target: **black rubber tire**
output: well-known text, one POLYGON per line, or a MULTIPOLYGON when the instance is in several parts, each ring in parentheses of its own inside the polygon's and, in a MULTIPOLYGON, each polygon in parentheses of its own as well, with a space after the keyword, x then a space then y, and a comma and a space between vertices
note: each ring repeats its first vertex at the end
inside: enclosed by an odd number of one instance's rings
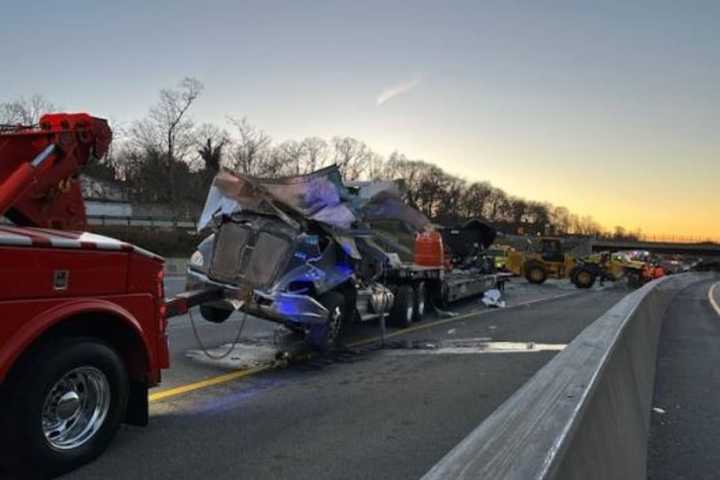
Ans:
POLYGON ((418 322, 422 321, 426 310, 427 304, 427 294, 426 287, 424 282, 420 282, 415 285, 413 297, 414 301, 413 310, 413 321, 418 322))
POLYGON ((594 269, 587 267, 581 266, 575 268, 572 274, 571 279, 573 283, 577 288, 582 289, 588 289, 592 287, 595 283, 597 277, 597 273, 594 269))
POLYGON ((406 328, 411 325, 414 317, 414 313, 415 297, 413 288, 409 285, 400 285, 396 292, 392 308, 390 314, 390 322, 395 326, 401 328, 406 328))
POLYGON ((335 291, 331 291, 320 296, 318 300, 330 313, 331 317, 327 323, 311 326, 308 330, 305 338, 307 343, 313 348, 321 352, 328 352, 339 348, 342 344, 342 335, 347 313, 345 298, 342 293, 335 291), (336 328, 332 326, 337 322, 336 328), (339 317, 336 315, 339 311, 339 317))
POLYGON ((12 372, 8 381, 1 422, 2 427, 1 464, 20 478, 49 478, 72 470, 95 459, 109 446, 125 416, 128 402, 129 382, 127 371, 123 361, 114 349, 99 339, 82 337, 57 340, 43 345, 24 358, 21 365, 12 372), (48 442, 42 430, 42 411, 46 396, 57 382, 70 371, 83 366, 91 366, 101 371, 107 379, 110 387, 110 405, 105 419, 97 432, 78 447, 67 450, 56 449, 48 442))
POLYGON ((219 308, 207 305, 200 305, 200 311, 201 315, 206 321, 219 324, 224 322, 232 315, 233 311, 219 308))
POLYGON ((525 277, 528 282, 532 284, 543 284, 547 279, 547 273, 542 263, 534 261, 528 261, 525 265, 524 269, 525 273, 525 277))
POLYGON ((643 284, 642 274, 636 270, 628 269, 626 272, 627 281, 629 288, 640 288, 643 284))

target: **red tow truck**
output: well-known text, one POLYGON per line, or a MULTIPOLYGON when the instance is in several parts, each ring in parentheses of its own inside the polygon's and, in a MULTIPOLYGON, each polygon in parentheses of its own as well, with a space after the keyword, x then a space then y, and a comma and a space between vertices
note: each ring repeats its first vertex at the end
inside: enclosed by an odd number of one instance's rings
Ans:
POLYGON ((106 154, 113 135, 106 121, 86 114, 49 114, 42 117, 37 126, 0 126, 0 215, 13 222, 0 224, 0 443, 0 465, 24 478, 30 476, 43 478, 66 472, 98 456, 108 445, 122 422, 144 426, 148 421, 148 388, 160 382, 161 370, 169 366, 163 284, 163 258, 135 246, 83 231, 87 220, 77 174, 89 162, 106 154))

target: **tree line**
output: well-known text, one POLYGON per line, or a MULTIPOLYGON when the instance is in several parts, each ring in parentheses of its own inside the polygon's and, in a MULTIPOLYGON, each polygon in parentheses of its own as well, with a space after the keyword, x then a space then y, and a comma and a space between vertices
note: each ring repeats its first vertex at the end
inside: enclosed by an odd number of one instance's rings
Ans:
MULTIPOLYGON (((346 181, 390 179, 402 181, 405 201, 439 223, 450 224, 478 217, 495 224, 508 233, 547 234, 572 234, 632 239, 639 235, 618 227, 612 232, 605 232, 592 217, 574 214, 564 207, 511 195, 487 181, 471 182, 448 173, 438 166, 422 160, 412 159, 397 151, 385 157, 375 152, 364 142, 349 136, 337 136, 330 139, 315 137, 277 142, 266 132, 250 123, 246 117, 228 116, 226 126, 209 123, 196 123, 191 114, 192 108, 201 96, 204 88, 202 83, 192 78, 184 78, 177 86, 160 90, 157 103, 150 108, 146 116, 125 126, 113 124, 114 140, 110 153, 98 163, 91 166, 84 172, 93 177, 111 181, 120 185, 132 202, 169 205, 179 216, 194 216, 199 213, 213 177, 221 169, 259 177, 274 177, 307 173, 331 164, 337 164, 346 181)), ((35 124, 42 113, 60 109, 40 95, 0 103, 0 124, 35 124)))

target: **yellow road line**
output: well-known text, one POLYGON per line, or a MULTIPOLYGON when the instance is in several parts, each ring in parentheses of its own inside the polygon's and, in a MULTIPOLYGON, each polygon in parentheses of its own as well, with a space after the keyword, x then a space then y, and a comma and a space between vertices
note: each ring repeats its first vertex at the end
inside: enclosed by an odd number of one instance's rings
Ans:
POLYGON ((714 297, 714 293, 716 289, 716 288, 720 283, 720 282, 716 282, 718 283, 713 284, 709 290, 708 293, 708 298, 711 305, 714 309, 717 314, 720 315, 720 307, 714 297))
POLYGON ((159 391, 149 394, 149 402, 156 402, 197 390, 206 388, 246 377, 268 370, 273 367, 269 365, 245 370, 241 370, 213 377, 197 382, 159 391))
MULTIPOLYGON (((240 379, 248 377, 258 373, 273 369, 274 365, 267 365, 250 369, 236 371, 213 377, 200 381, 167 389, 157 391, 149 395, 149 402, 157 402, 198 390, 240 379)), ((472 316, 476 316, 501 310, 486 310, 488 311, 473 312, 411 327, 386 334, 385 339, 391 338, 449 323, 464 319, 472 316)), ((532 304, 556 299, 577 294, 576 291, 547 298, 543 298, 522 303, 507 308, 512 308, 523 307, 532 304)), ((381 336, 377 336, 360 340, 347 345, 353 347, 361 346, 373 343, 380 340, 381 336)))

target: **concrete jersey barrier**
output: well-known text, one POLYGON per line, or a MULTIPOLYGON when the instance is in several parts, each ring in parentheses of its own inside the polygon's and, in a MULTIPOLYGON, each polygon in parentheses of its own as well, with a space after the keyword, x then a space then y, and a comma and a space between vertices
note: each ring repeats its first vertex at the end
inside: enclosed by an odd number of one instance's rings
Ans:
POLYGON ((647 447, 651 404, 653 396, 657 347, 663 314, 677 292, 696 282, 712 277, 708 274, 688 273, 659 279, 630 294, 590 325, 488 418, 423 476, 421 480, 476 479, 603 479, 645 479, 647 447))

